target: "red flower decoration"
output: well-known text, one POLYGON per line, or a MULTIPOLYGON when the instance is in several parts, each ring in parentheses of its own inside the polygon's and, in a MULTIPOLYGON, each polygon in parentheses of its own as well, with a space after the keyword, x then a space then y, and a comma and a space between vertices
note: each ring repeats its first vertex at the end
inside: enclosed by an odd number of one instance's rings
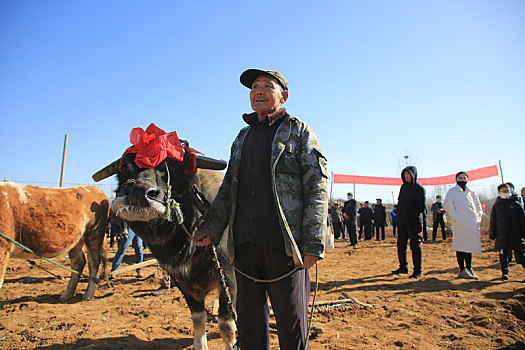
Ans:
POLYGON ((141 128, 133 128, 130 135, 130 141, 134 146, 127 149, 121 159, 128 153, 136 153, 135 162, 140 168, 154 168, 167 158, 172 158, 182 163, 184 156, 184 150, 188 151, 192 156, 190 163, 190 169, 185 169, 185 172, 192 174, 195 172, 194 158, 196 153, 200 153, 188 147, 183 147, 175 131, 168 133, 158 127, 152 122, 145 131, 141 128))

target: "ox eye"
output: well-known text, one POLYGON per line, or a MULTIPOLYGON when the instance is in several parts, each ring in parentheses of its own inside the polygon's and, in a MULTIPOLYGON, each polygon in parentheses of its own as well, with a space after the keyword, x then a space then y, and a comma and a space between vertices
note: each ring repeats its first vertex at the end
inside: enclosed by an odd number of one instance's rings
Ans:
POLYGON ((120 188, 121 191, 124 191, 125 194, 129 194, 129 193, 131 189, 134 185, 135 184, 135 180, 131 179, 129 180, 128 180, 121 185, 120 188))

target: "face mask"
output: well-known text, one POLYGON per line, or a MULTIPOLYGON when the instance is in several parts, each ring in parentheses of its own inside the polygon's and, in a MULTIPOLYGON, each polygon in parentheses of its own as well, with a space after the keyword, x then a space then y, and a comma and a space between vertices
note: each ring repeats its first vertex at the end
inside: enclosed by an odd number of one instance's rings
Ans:
POLYGON ((457 181, 457 184, 465 191, 466 186, 467 182, 468 181, 457 181))
POLYGON ((351 196, 347 196, 348 200, 350 200, 354 197, 351 196))
POLYGON ((511 193, 509 192, 502 192, 504 193, 500 193, 500 197, 506 199, 510 198, 511 197, 511 193))
POLYGON ((441 202, 441 199, 437 198, 439 199, 436 199, 436 202, 439 202, 437 203, 441 202))

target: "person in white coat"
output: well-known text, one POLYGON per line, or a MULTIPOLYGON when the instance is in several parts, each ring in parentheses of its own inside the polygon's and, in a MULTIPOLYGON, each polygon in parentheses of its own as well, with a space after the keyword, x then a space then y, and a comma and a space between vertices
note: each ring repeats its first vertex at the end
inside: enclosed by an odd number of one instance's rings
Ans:
POLYGON ((466 186, 468 179, 468 174, 462 171, 456 175, 457 185, 450 189, 446 196, 444 204, 444 209, 451 219, 453 239, 453 248, 456 252, 456 254, 460 270, 458 278, 475 279, 479 278, 472 269, 471 263, 472 259, 472 254, 481 254, 480 226, 483 213, 481 204, 475 192, 470 189, 466 186))

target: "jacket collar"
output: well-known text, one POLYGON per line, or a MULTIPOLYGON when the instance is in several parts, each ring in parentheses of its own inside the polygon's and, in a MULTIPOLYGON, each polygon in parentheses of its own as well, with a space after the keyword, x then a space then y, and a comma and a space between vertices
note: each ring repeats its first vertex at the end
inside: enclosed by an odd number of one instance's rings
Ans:
MULTIPOLYGON (((285 108, 283 107, 273 113, 268 115, 267 118, 268 126, 271 126, 280 119, 284 117, 287 113, 285 108)), ((259 122, 256 111, 252 113, 248 113, 243 115, 243 119, 247 124, 252 125, 259 123, 259 122)))

